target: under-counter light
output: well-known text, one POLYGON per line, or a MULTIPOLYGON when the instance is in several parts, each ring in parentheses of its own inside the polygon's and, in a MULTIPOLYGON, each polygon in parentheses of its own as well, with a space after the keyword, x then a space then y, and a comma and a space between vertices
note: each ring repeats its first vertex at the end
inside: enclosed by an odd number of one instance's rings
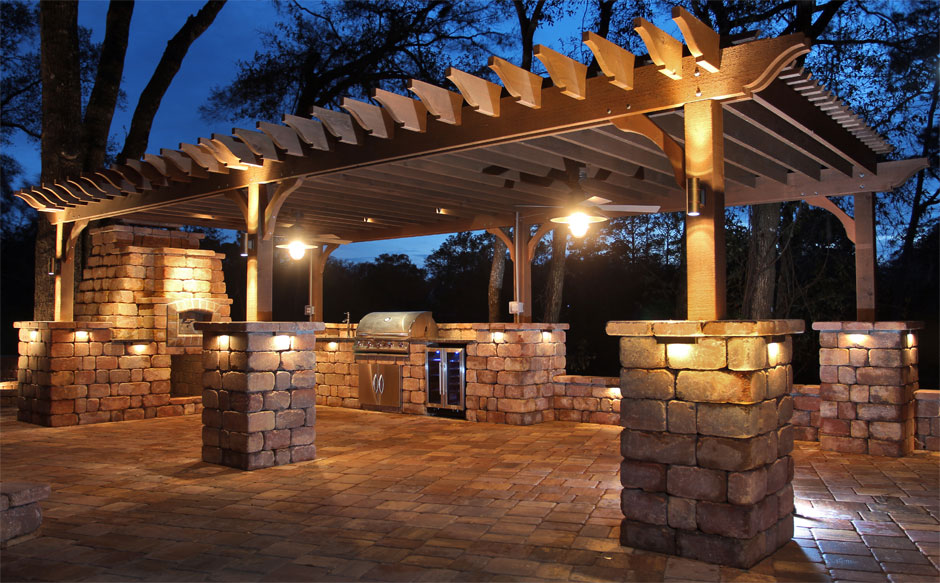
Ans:
POLYGON ((84 330, 77 330, 75 333, 75 341, 82 342, 89 340, 89 333, 84 330))
POLYGON ((504 333, 500 331, 497 331, 492 333, 491 338, 494 343, 502 343, 504 340, 504 333))
POLYGON ((767 343, 767 350, 768 356, 771 360, 775 360, 778 356, 780 352, 780 343, 775 342, 767 343))
POLYGON ((38 331, 34 330, 30 330, 28 335, 30 341, 37 341, 39 336, 38 331))
POLYGON ((543 331, 541 335, 542 341, 545 342, 551 342, 553 337, 552 332, 547 331, 543 331))
POLYGON ((338 348, 338 343, 334 341, 332 341, 327 343, 327 349, 330 351, 336 351, 338 348))
POLYGON ((912 333, 908 333, 906 336, 907 343, 907 347, 913 347, 915 344, 915 335, 912 333))
POLYGON ((289 350, 291 346, 291 337, 287 335, 279 335, 273 337, 273 342, 274 350, 289 350))
POLYGON ((218 335, 217 338, 217 348, 220 350, 228 350, 229 348, 230 339, 228 335, 218 335))
POLYGON ((864 334, 848 334, 847 337, 849 341, 856 345, 863 346, 867 342, 868 336, 864 334))

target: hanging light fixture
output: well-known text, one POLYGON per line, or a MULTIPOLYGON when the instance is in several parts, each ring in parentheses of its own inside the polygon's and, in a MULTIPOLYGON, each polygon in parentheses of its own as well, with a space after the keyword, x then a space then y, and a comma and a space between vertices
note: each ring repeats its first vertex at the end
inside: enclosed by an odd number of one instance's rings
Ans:
POLYGON ((550 222, 568 225, 572 235, 577 238, 583 237, 586 233, 590 224, 604 222, 609 219, 594 205, 586 205, 582 204, 569 208, 565 215, 551 218, 550 222))
POLYGON ((687 179, 687 216, 699 216, 706 203, 706 189, 698 177, 691 177, 687 179))
POLYGON ((277 245, 275 248, 286 249, 290 257, 295 260, 303 259, 307 250, 317 248, 317 245, 310 244, 302 228, 298 222, 291 229, 290 233, 285 242, 277 245))

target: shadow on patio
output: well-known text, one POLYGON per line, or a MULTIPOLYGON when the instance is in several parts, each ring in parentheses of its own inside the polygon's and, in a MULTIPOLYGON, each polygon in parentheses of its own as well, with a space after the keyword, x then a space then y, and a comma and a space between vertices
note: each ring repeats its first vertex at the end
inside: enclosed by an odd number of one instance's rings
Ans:
POLYGON ((318 411, 318 460, 246 473, 200 462, 200 419, 196 416, 59 428, 39 428, 2 417, 2 479, 47 482, 54 493, 45 503, 42 536, 3 550, 2 580, 323 581, 330 580, 500 580, 655 581, 669 579, 720 581, 936 580, 938 558, 938 455, 921 452, 902 460, 821 452, 808 442, 795 449, 796 539, 748 572, 619 546, 619 427, 553 422, 524 428, 322 407, 318 411))

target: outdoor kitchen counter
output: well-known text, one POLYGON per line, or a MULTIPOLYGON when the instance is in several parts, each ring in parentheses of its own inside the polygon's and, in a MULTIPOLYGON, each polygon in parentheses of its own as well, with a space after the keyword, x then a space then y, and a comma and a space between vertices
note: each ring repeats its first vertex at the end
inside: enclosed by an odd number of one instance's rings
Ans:
POLYGON ((565 373, 565 336, 569 324, 524 323, 437 323, 437 338, 411 340, 408 354, 396 356, 356 355, 352 352, 356 325, 327 323, 324 330, 318 334, 316 347, 317 405, 361 408, 359 397, 358 363, 363 361, 376 362, 394 359, 402 363, 401 413, 427 415, 426 353, 428 344, 453 344, 466 345, 466 385, 465 404, 467 420, 517 424, 531 424, 554 419, 553 401, 556 389, 555 377, 565 373))

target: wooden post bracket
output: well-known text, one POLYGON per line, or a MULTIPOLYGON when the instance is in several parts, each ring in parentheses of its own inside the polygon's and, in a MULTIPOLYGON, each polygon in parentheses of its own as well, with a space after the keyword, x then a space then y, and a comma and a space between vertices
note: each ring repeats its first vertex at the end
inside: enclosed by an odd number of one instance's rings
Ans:
POLYGON ((836 216, 843 226, 850 241, 856 244, 856 224, 854 218, 851 217, 827 197, 822 195, 806 197, 803 199, 807 204, 824 209, 836 216))
POLYGON ((262 229, 263 236, 262 240, 270 240, 273 236, 276 225, 277 218, 277 214, 289 195, 296 191, 304 182, 304 178, 296 178, 283 181, 277 184, 277 187, 273 195, 269 195, 267 203, 264 206, 264 213, 262 229))

